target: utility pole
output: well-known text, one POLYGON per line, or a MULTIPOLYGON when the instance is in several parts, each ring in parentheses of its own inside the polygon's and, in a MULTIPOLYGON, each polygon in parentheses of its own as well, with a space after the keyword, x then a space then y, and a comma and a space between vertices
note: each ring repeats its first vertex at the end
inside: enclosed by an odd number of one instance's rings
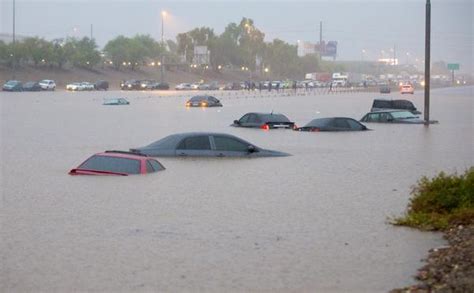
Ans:
POLYGON ((323 40, 322 35, 322 21, 320 21, 320 35, 319 46, 320 52, 319 56, 320 58, 320 62, 322 59, 322 38, 323 40))
POLYGON ((90 29, 90 38, 92 41, 93 37, 93 24, 91 24, 90 29))
POLYGON ((13 66, 12 79, 14 80, 16 77, 16 48, 15 29, 15 17, 16 13, 15 8, 15 0, 13 0, 13 38, 12 42, 13 46, 13 53, 12 68, 13 66))
MULTIPOLYGON (((164 18, 167 12, 163 11, 161 13, 162 26, 161 33, 161 41, 163 51, 165 49, 164 42, 164 18)), ((164 52, 162 52, 160 60, 160 68, 161 66, 160 82, 163 83, 164 81, 164 52)))
POLYGON ((393 64, 394 66, 397 65, 396 62, 396 46, 394 43, 393 52, 393 64))
POLYGON ((424 100, 424 116, 425 124, 429 126, 430 108, 430 45, 431 23, 431 5, 430 0, 426 0, 426 11, 425 22, 426 20, 425 29, 425 77, 424 100))

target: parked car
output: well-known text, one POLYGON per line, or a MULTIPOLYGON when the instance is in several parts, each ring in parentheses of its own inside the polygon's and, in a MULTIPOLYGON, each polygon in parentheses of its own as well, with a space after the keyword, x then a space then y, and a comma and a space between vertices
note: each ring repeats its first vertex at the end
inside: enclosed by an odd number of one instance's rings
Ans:
POLYGON ((404 100, 400 99, 396 100, 378 99, 374 99, 371 110, 370 109, 371 112, 389 110, 407 110, 413 113, 414 114, 421 114, 421 112, 417 110, 417 109, 412 102, 408 100, 404 100))
POLYGON ((260 128, 265 130, 272 129, 291 129, 295 128, 295 123, 290 121, 285 115, 276 113, 248 113, 244 115, 238 120, 234 120, 234 123, 230 126, 241 127, 260 128))
POLYGON ((191 84, 191 89, 194 90, 198 90, 199 88, 199 86, 203 83, 197 82, 191 84))
POLYGON ((213 83, 205 84, 200 84, 198 87, 199 90, 218 90, 219 88, 218 84, 215 82, 211 82, 213 83))
POLYGON ((155 82, 148 84, 147 89, 154 90, 169 90, 170 87, 168 83, 164 82, 163 83, 159 82, 155 82))
POLYGON ((165 170, 165 167, 155 159, 147 157, 146 155, 120 151, 107 151, 93 155, 77 167, 77 168, 70 170, 69 175, 118 175, 125 176, 135 174, 143 174, 152 173, 165 170))
MULTIPOLYGON (((363 122, 387 123, 394 123, 415 124, 424 124, 425 121, 414 115, 412 112, 403 110, 385 110, 383 111, 371 112, 366 114, 360 121, 363 122)), ((430 121, 430 123, 437 123, 437 121, 430 121)))
POLYGON ((22 90, 25 91, 41 91, 42 89, 41 85, 37 82, 31 81, 29 82, 27 82, 22 85, 22 90))
POLYGON ((410 84, 405 84, 400 87, 400 93, 403 94, 414 94, 414 86, 410 84))
POLYGON ((312 132, 327 131, 360 131, 369 130, 366 126, 354 119, 346 117, 331 117, 327 118, 322 118, 314 119, 304 126, 299 128, 295 128, 295 130, 300 131, 308 131, 312 132))
POLYGON ((94 85, 94 88, 97 90, 106 90, 104 91, 108 90, 109 86, 109 85, 108 81, 101 80, 97 81, 94 85))
POLYGON ((95 88, 94 84, 93 84, 89 82, 81 82, 81 84, 83 88, 83 90, 87 91, 91 91, 95 89, 95 88))
POLYGON ((222 105, 220 101, 216 98, 212 96, 204 95, 198 95, 200 96, 195 96, 186 102, 186 107, 222 107, 222 105))
POLYGON ((129 151, 151 156, 162 157, 184 157, 188 156, 197 157, 270 157, 289 156, 289 154, 277 151, 268 150, 260 148, 244 140, 232 135, 221 133, 194 132, 192 133, 184 133, 174 134, 152 143, 148 146, 132 149, 129 151))
POLYGON ((241 88, 240 84, 236 82, 232 82, 234 83, 227 83, 223 88, 223 90, 240 90, 241 88))
POLYGON ((49 90, 54 91, 56 87, 56 84, 54 80, 43 80, 39 82, 40 85, 43 90, 49 90))
POLYGON ((380 93, 384 94, 388 94, 391 93, 391 89, 388 83, 381 83, 380 85, 379 83, 380 89, 380 93))
POLYGON ((124 98, 108 98, 110 99, 105 99, 103 105, 129 105, 130 103, 129 101, 124 98))
POLYGON ((139 80, 128 80, 126 81, 122 81, 120 85, 120 88, 123 90, 137 90, 141 89, 141 84, 139 80))
POLYGON ((78 82, 74 82, 76 83, 71 83, 66 85, 66 90, 73 91, 83 91, 85 89, 83 84, 78 82))
POLYGON ((192 88, 191 89, 191 84, 189 83, 182 83, 175 86, 176 91, 177 90, 191 90, 192 88))
POLYGON ((142 80, 138 81, 140 82, 140 90, 145 90, 149 89, 149 86, 154 83, 156 83, 156 81, 152 80, 142 80))
POLYGON ((20 81, 14 80, 10 80, 5 83, 2 88, 3 91, 16 91, 18 92, 23 90, 22 84, 20 81))

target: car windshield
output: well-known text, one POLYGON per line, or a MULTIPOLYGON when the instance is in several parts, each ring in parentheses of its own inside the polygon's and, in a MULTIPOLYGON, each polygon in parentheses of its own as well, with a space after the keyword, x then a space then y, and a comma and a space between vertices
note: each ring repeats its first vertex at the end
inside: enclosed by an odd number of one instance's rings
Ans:
POLYGON ((19 82, 17 81, 9 81, 5 84, 10 85, 15 85, 19 82))
POLYGON ((266 122, 290 122, 290 121, 285 115, 281 114, 266 114, 261 116, 261 119, 266 122))
POLYGON ((117 173, 136 174, 140 174, 140 160, 117 157, 94 155, 81 165, 78 169, 91 170, 113 172, 117 173))
POLYGON ((406 111, 399 111, 395 112, 391 112, 391 115, 396 119, 411 119, 416 118, 418 117, 414 115, 410 112, 406 111))
POLYGON ((157 149, 161 149, 165 150, 170 149, 175 149, 178 141, 181 137, 177 135, 171 135, 154 142, 147 146, 147 148, 157 149))

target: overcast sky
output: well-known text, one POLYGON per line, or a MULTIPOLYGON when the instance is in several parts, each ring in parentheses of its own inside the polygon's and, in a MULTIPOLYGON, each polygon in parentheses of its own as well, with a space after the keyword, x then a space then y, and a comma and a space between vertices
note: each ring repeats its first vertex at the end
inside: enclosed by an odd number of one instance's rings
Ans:
MULTIPOLYGON (((83 0, 16 0, 16 30, 19 35, 44 37, 48 40, 68 36, 90 36, 90 27, 93 23, 93 35, 101 48, 107 41, 119 35, 149 34, 159 40, 161 33, 161 24, 160 11, 164 10, 168 12, 164 29, 165 38, 175 40, 178 33, 188 31, 196 27, 205 26, 213 28, 216 33, 221 33, 229 22, 239 22, 243 16, 253 19, 256 26, 265 33, 266 42, 278 38, 294 44, 299 40, 315 42, 319 41, 319 22, 323 21, 323 39, 327 41, 333 40, 338 41, 338 60, 375 60, 376 58, 393 56, 391 49, 395 46, 397 56, 402 64, 408 62, 413 63, 424 58, 425 0, 402 0, 396 1, 384 0, 352 1, 331 0, 295 1, 181 1, 83 0)), ((473 72, 473 20, 474 0, 432 0, 432 61, 442 60, 453 63, 461 63, 462 71, 473 72)), ((0 0, 0 33, 12 33, 12 0, 0 0)))

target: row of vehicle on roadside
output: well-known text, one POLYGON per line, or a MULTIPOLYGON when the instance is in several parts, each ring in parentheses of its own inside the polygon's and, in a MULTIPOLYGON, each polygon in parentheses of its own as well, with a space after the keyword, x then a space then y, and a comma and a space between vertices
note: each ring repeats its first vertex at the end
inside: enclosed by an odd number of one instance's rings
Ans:
POLYGON ((98 81, 94 83, 88 82, 76 82, 70 83, 66 85, 66 90, 71 91, 83 91, 104 90, 108 90, 109 86, 109 82, 102 80, 98 81))
POLYGON ((20 81, 16 80, 9 80, 2 86, 2 90, 5 91, 19 92, 24 91, 54 91, 56 88, 56 83, 52 80, 30 81, 24 83, 20 81))

